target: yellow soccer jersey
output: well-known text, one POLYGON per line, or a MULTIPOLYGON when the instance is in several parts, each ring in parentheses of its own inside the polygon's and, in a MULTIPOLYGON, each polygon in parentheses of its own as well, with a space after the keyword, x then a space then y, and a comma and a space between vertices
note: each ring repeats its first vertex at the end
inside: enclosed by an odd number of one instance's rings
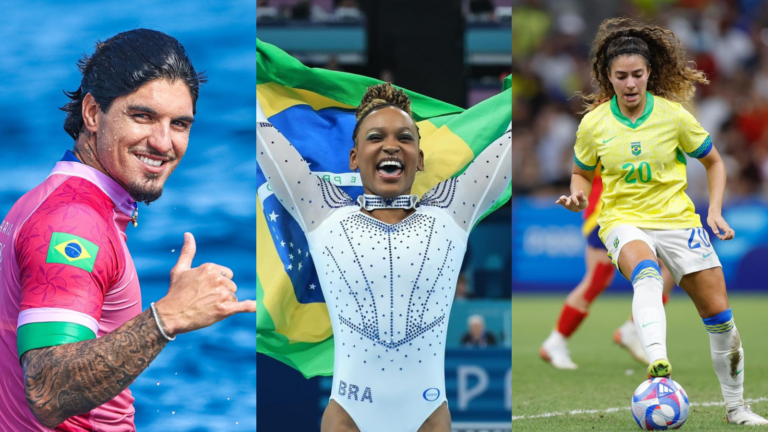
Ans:
POLYGON ((641 117, 634 123, 620 113, 615 95, 609 103, 604 103, 583 118, 579 127, 575 147, 575 163, 584 170, 595 170, 599 160, 604 190, 602 195, 603 207, 597 223, 601 226, 599 234, 603 242, 608 233, 618 225, 628 225, 649 229, 680 229, 700 227, 701 223, 691 200, 685 193, 687 186, 685 153, 692 157, 699 158, 706 156, 712 148, 711 138, 692 115, 679 104, 648 94, 645 109, 641 117))

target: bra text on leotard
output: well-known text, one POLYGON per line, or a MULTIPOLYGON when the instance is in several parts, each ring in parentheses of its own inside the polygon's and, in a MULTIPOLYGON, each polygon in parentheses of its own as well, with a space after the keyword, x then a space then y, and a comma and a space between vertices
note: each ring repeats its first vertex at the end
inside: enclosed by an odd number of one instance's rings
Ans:
MULTIPOLYGON (((358 394, 360 387, 354 384, 348 384, 344 381, 340 379, 339 384, 338 394, 341 396, 347 396, 347 399, 351 400, 354 396, 354 400, 357 401, 358 399, 358 394)), ((370 387, 365 387, 362 396, 359 400, 362 402, 368 401, 369 403, 373 403, 372 396, 372 392, 370 387)))

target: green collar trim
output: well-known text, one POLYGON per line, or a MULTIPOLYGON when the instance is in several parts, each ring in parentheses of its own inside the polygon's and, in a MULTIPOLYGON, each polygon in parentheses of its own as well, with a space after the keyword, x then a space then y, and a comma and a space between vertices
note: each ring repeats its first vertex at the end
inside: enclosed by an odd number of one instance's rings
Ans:
POLYGON ((635 123, 633 123, 625 116, 621 112, 618 104, 616 95, 615 94, 611 100, 610 105, 611 111, 615 119, 626 126, 635 129, 644 123, 650 116, 654 107, 654 97, 650 92, 646 92, 647 95, 646 102, 643 114, 639 117, 635 123))

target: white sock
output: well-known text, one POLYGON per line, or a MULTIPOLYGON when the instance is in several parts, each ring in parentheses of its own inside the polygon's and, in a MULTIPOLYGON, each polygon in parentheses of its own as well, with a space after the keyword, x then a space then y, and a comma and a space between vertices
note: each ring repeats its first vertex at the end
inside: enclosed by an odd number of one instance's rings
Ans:
POLYGON ((567 346, 567 339, 560 333, 555 329, 553 329, 548 338, 545 340, 544 345, 549 346, 555 345, 558 346, 567 346))
POLYGON ((620 326, 620 328, 625 329, 628 331, 631 329, 635 329, 634 321, 632 319, 628 319, 627 321, 620 326))
POLYGON ((632 309, 636 330, 650 363, 660 359, 667 359, 666 340, 666 318, 662 299, 663 283, 658 265, 655 261, 645 260, 638 264, 632 275, 632 282, 634 290, 632 309))
POLYGON ((713 317, 704 319, 705 327, 709 333, 712 363, 720 383, 722 392, 727 408, 738 405, 743 404, 744 360, 744 352, 739 334, 734 322, 731 310, 729 309, 713 317))

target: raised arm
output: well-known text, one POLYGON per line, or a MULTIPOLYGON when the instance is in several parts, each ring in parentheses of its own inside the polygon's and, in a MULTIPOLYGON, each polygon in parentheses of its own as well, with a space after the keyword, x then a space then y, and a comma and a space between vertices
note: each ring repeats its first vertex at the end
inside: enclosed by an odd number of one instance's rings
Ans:
POLYGON ((498 199, 508 187, 511 180, 511 125, 503 135, 482 151, 466 169, 462 174, 439 184, 424 195, 420 205, 439 207, 444 208, 464 231, 469 232, 475 224, 498 199))
POLYGON ((349 205, 353 202, 348 195, 334 185, 319 178, 311 172, 307 163, 292 144, 267 120, 257 103, 257 163, 263 172, 272 191, 286 209, 298 223, 305 233, 316 229, 334 209, 349 205))

